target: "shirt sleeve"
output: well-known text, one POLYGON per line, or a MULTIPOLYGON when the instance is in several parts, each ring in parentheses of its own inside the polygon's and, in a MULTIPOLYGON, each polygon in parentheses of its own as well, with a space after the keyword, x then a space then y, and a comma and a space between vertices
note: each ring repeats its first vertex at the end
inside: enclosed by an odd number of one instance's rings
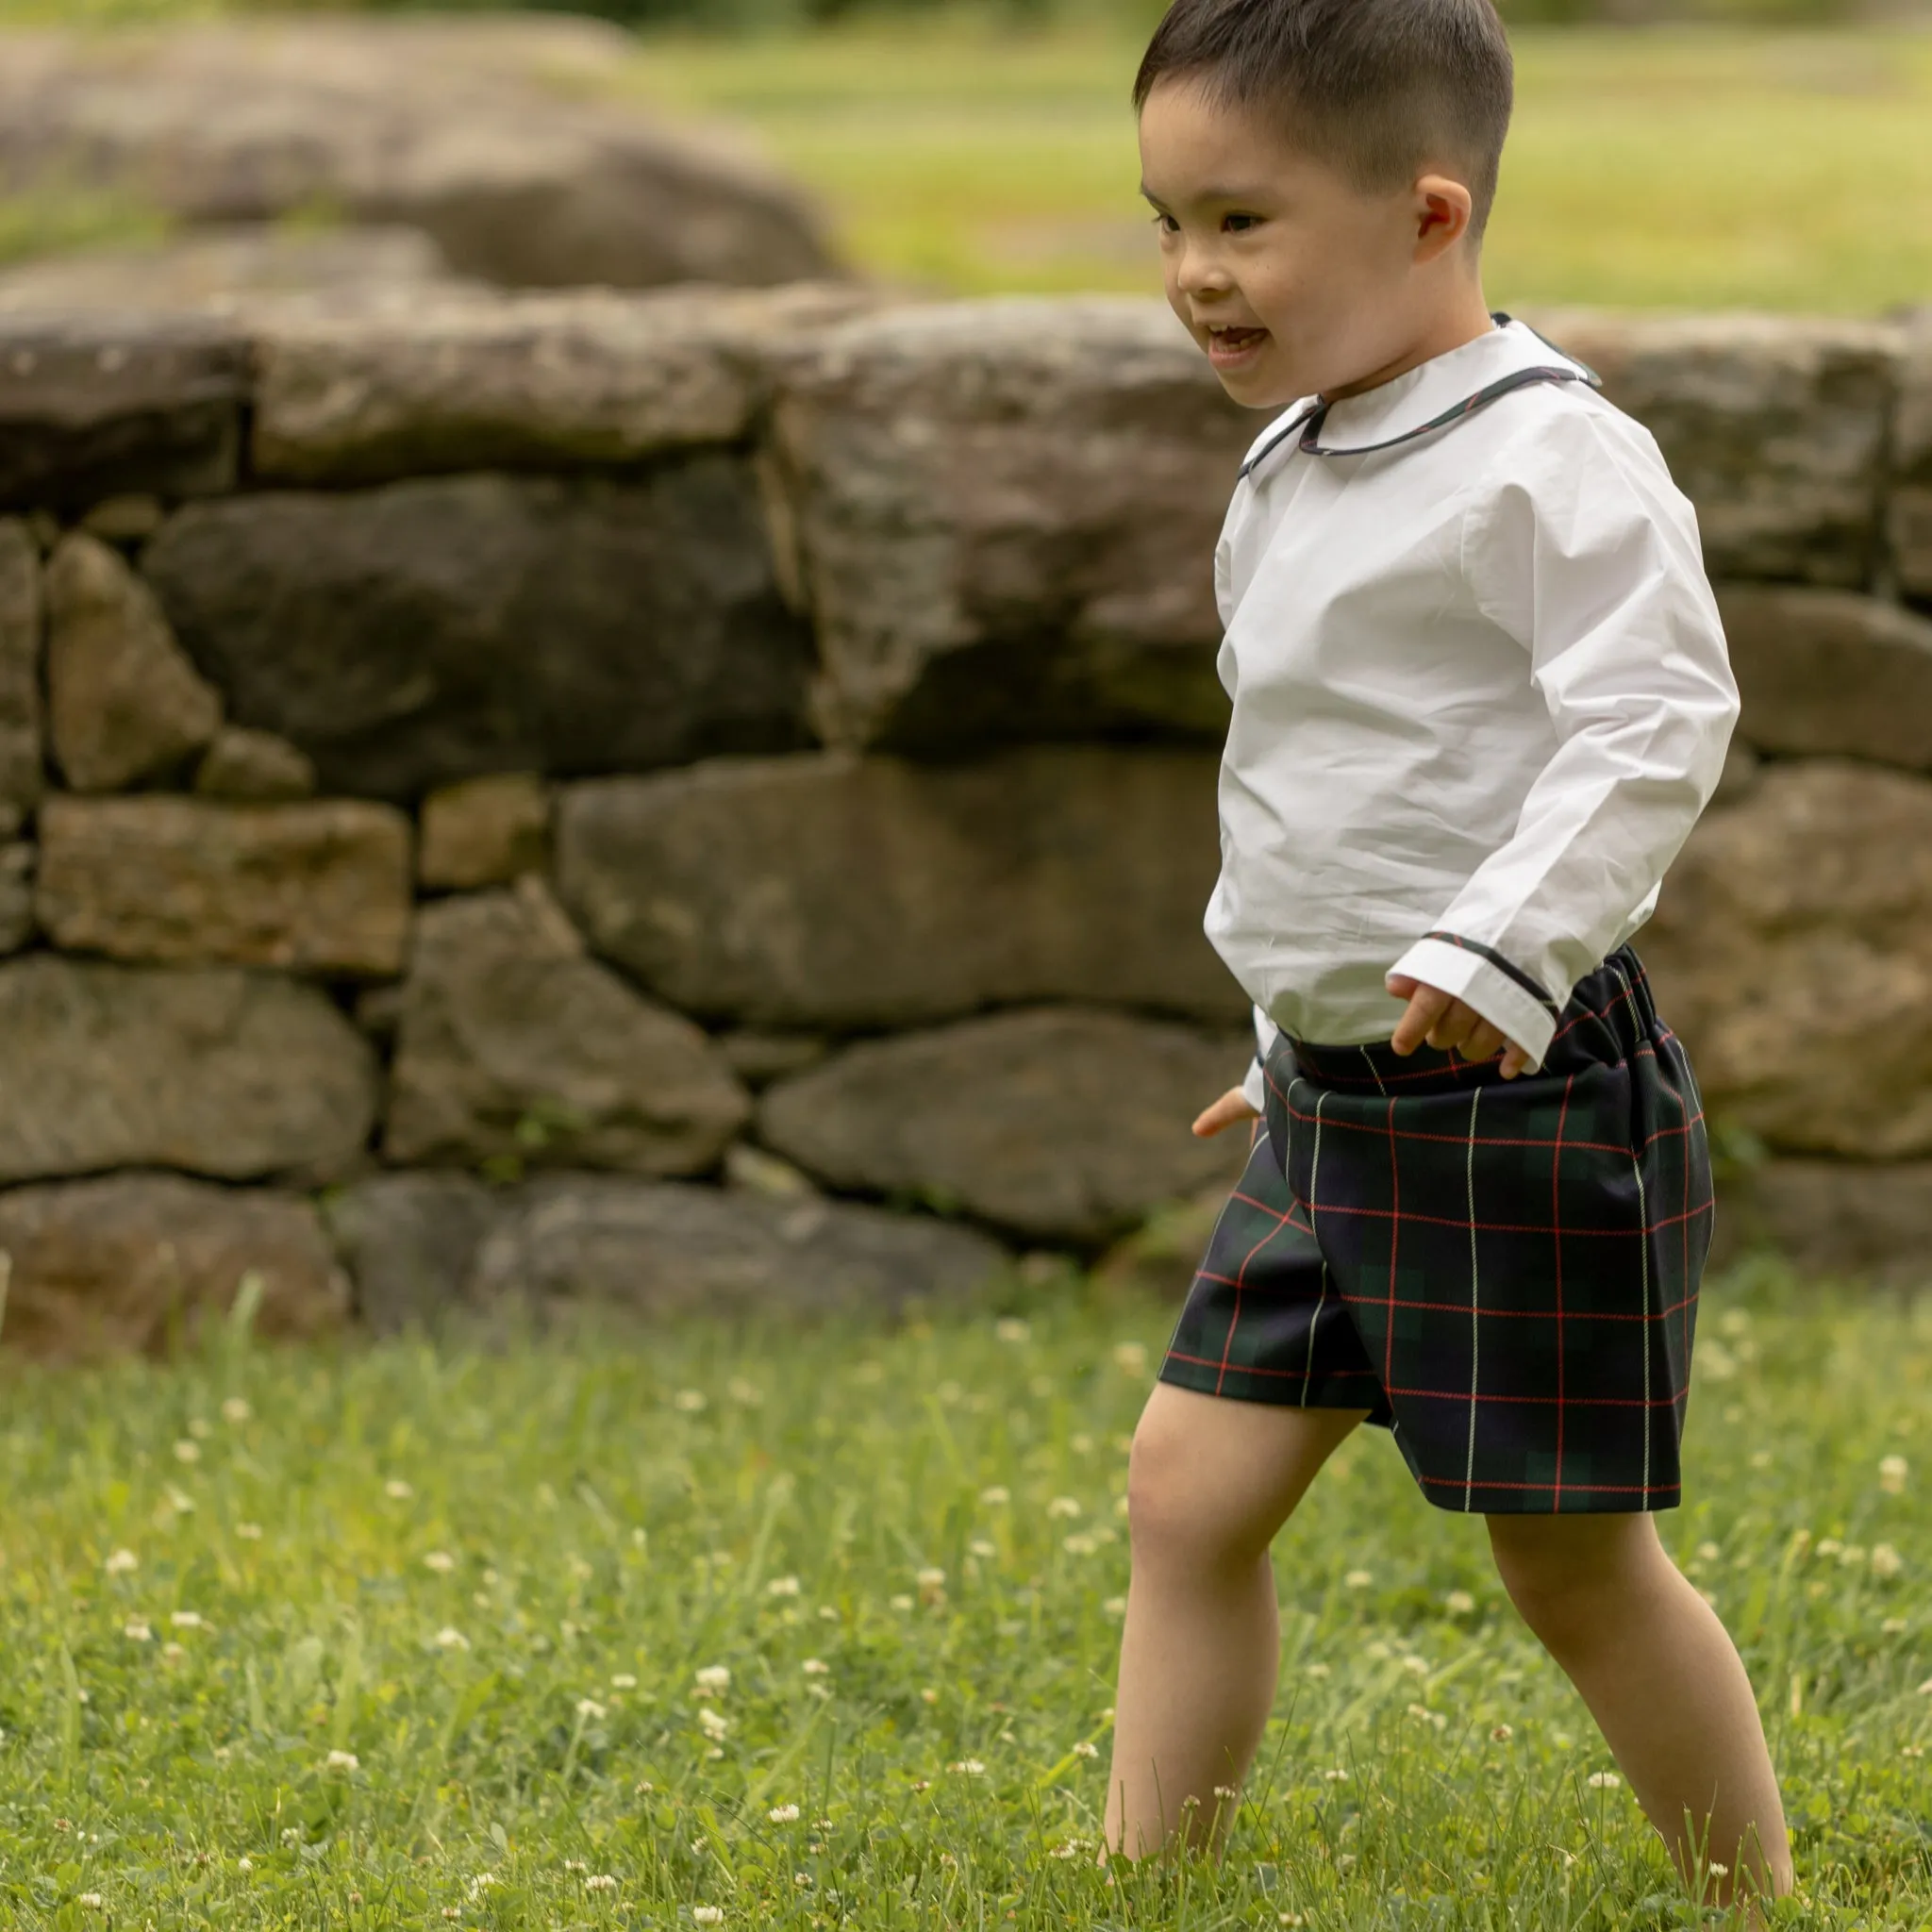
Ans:
POLYGON ((1606 411, 1566 410, 1537 425, 1505 483, 1473 491, 1462 531, 1462 569, 1481 611, 1522 644, 1555 732, 1555 751, 1526 795, 1514 830, 1392 969, 1460 998, 1541 1063, 1574 985, 1641 923, 1670 865, 1716 786, 1740 705, 1716 605, 1705 575, 1694 509, 1674 484, 1654 441, 1639 424, 1606 411))
POLYGON ((1265 1112, 1266 1093, 1264 1059, 1279 1029, 1262 1008, 1257 1004, 1253 1007, 1253 1019, 1257 1041, 1257 1051, 1241 1085, 1242 1095, 1257 1114, 1265 1112))

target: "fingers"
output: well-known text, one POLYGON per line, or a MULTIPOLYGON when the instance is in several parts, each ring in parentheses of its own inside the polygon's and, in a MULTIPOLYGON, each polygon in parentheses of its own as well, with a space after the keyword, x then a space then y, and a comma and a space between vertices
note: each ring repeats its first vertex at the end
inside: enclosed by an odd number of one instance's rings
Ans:
POLYGON ((1427 985, 1414 984, 1404 1013, 1391 1037, 1391 1045, 1398 1056, 1412 1053, 1427 1037, 1433 1044, 1433 1032, 1444 1013, 1455 1004, 1450 995, 1427 985))
POLYGON ((1500 1070, 1501 1078, 1514 1079, 1530 1066, 1530 1057, 1526 1050, 1513 1042, 1507 1042, 1500 1070))
POLYGON ((1241 1088, 1236 1087, 1224 1093, 1196 1118, 1192 1124, 1192 1132, 1199 1138, 1209 1138, 1240 1121, 1257 1118, 1257 1110, 1250 1105, 1241 1088))

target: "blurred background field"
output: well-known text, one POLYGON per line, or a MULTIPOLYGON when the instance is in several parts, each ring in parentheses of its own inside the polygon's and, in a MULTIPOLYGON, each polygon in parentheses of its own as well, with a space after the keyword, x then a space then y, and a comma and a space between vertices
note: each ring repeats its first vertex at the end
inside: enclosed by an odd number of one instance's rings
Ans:
MULTIPOLYGON (((1768 3, 1759 20, 1714 19, 1632 27, 1539 22, 1555 6, 1515 10, 1519 105, 1488 252, 1491 301, 1872 314, 1921 300, 1932 283, 1932 232, 1914 214, 1932 193, 1932 30, 1913 25, 1813 24, 1829 7, 1768 3)), ((965 293, 1158 289, 1150 219, 1139 196, 1128 85, 1154 10, 903 8, 802 21, 788 3, 693 9, 683 0, 610 0, 607 10, 645 25, 622 89, 673 119, 735 123, 752 132, 775 162, 824 200, 836 241, 860 269, 934 291, 965 293)), ((0 211, 0 259, 151 226, 136 206, 42 202, 0 211)), ((4 0, 0 24, 135 23, 291 9, 177 0, 4 0)))

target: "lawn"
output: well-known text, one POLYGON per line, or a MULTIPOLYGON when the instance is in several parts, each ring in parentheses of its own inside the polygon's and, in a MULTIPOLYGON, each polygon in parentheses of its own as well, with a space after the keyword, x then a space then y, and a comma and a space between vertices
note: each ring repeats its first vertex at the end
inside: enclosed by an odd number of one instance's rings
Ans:
MULTIPOLYGON (((1493 304, 1766 308, 1869 315, 1932 297, 1932 27, 1816 31, 1691 27, 1634 31, 1518 28, 1518 109, 1487 250, 1487 289, 1493 304)), ((1127 95, 1153 5, 1083 0, 1064 24, 1029 31, 971 7, 854 21, 812 33, 732 37, 659 34, 646 40, 617 90, 675 117, 737 122, 770 157, 818 193, 844 253, 866 270, 941 292, 1159 289, 1151 214, 1138 195, 1138 158, 1127 95)), ((150 225, 128 205, 88 199, 0 211, 0 259, 150 225)), ((0 24, 85 21, 105 25, 286 9, 277 0, 0 0, 0 24)))
MULTIPOLYGON (((1518 29, 1517 110, 1486 251, 1488 294, 1500 306, 1566 303, 1871 313, 1932 297, 1932 231, 1920 213, 1932 197, 1932 31, 1792 32, 1681 29, 1635 33, 1518 29)), ((807 41, 656 41, 640 57, 639 88, 669 110, 727 114, 758 129, 769 152, 821 192, 852 256, 877 271, 954 291, 1159 290, 1151 213, 1138 196, 1138 158, 1127 94, 1142 39, 1095 27, 1016 38, 959 18, 946 25, 852 27, 807 41)))
MULTIPOLYGON (((229 1334, 175 1366, 9 1374, 0 1456, 0 1924, 32 1927, 832 1927, 1044 1932, 1071 1927, 1648 1928, 1698 1924, 1569 1688, 1524 1633, 1485 1562, 1480 1525, 1426 1507, 1386 1438, 1365 1432, 1345 1448, 1276 1547, 1286 1650, 1281 1701, 1224 1865, 1095 1869, 1114 1658, 1125 1577, 1124 1448, 1168 1321, 1161 1307, 1101 1300, 1069 1282, 898 1331, 689 1332, 622 1341, 262 1351, 229 1334)), ((1708 1288, 1689 1434, 1688 1506, 1660 1519, 1669 1544, 1740 1635, 1781 1764, 1806 1899, 1777 1923, 1903 1932, 1932 1925, 1932 1305, 1869 1302, 1763 1273, 1708 1288)))

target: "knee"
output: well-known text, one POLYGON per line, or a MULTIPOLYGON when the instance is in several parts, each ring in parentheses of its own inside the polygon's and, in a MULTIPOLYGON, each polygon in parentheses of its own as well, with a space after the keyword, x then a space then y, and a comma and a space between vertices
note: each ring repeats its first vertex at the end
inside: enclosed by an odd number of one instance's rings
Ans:
POLYGON ((1654 1555, 1662 1557, 1650 1518, 1491 1518, 1489 1530, 1498 1573, 1513 1604, 1534 1633, 1554 1653, 1590 1640, 1607 1624, 1630 1615, 1632 1586, 1641 1587, 1654 1555))
POLYGON ((1266 1541, 1256 1543, 1228 1515, 1224 1482, 1216 1482, 1214 1469, 1184 1429, 1175 1426, 1172 1419, 1145 1414, 1136 1431, 1130 1450, 1127 1491, 1129 1537, 1135 1560, 1180 1564, 1192 1569, 1245 1569, 1266 1550, 1266 1541))

